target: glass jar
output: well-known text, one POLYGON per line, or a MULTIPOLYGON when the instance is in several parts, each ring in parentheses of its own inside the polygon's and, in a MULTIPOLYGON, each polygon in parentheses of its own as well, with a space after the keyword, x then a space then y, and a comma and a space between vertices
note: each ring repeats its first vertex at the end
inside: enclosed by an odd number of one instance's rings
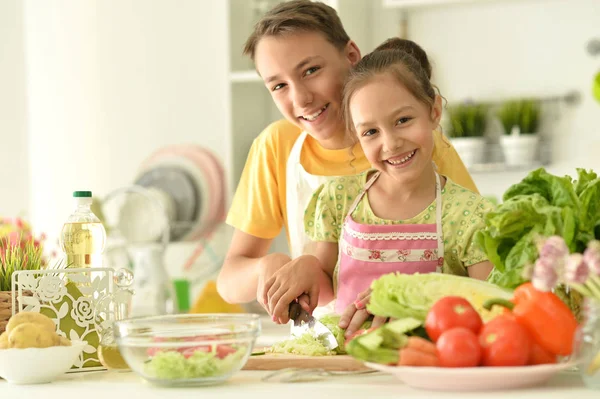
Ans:
POLYGON ((600 390, 600 300, 591 298, 585 298, 583 313, 584 318, 579 328, 575 340, 575 353, 579 371, 584 383, 588 388, 600 390))
POLYGON ((100 343, 98 347, 98 357, 103 366, 110 370, 128 370, 129 366, 122 356, 115 340, 114 333, 114 323, 128 318, 130 313, 131 299, 133 292, 130 288, 133 280, 133 274, 128 270, 123 268, 115 271, 114 277, 114 281, 117 288, 115 292, 104 297, 98 301, 95 310, 95 315, 97 322, 99 322, 98 330, 100 334, 100 343))

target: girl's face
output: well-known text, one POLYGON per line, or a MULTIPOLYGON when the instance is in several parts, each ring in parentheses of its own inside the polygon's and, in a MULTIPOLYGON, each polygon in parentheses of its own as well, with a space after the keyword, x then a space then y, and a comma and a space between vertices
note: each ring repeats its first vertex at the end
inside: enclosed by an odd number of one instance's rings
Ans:
POLYGON ((360 53, 354 42, 349 42, 344 51, 340 51, 321 34, 317 32, 301 32, 293 34, 263 37, 258 43, 255 53, 255 65, 280 112, 289 120, 318 140, 323 147, 332 149, 341 148, 348 146, 341 110, 341 103, 343 84, 351 66, 360 59, 360 53))
POLYGON ((349 108, 354 126, 365 155, 373 167, 401 182, 407 182, 419 179, 422 174, 431 167, 433 148, 433 130, 438 126, 441 116, 441 98, 437 96, 433 108, 419 101, 395 78, 387 73, 378 76, 356 91, 350 100, 349 108))

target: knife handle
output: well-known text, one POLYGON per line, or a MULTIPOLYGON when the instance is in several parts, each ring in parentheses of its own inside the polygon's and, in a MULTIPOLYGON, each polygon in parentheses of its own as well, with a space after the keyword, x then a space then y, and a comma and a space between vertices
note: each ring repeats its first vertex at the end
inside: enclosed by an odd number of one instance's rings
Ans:
POLYGON ((303 309, 299 303, 294 301, 295 302, 290 303, 289 308, 289 318, 293 320, 296 320, 300 315, 303 309))
POLYGON ((302 307, 299 302, 292 302, 289 307, 289 316, 290 320, 294 320, 295 323, 303 322, 307 323, 311 320, 311 315, 305 310, 302 307))

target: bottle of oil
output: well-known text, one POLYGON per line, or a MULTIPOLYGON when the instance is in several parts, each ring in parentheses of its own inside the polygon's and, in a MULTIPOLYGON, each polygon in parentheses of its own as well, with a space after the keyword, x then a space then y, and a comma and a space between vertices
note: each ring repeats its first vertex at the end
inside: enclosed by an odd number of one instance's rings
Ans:
POLYGON ((96 215, 91 211, 92 199, 92 195, 91 191, 76 191, 72 194, 76 205, 75 211, 68 218, 62 229, 61 236, 61 246, 67 257, 67 266, 71 268, 102 267, 102 254, 106 240, 106 232, 104 227, 96 215))

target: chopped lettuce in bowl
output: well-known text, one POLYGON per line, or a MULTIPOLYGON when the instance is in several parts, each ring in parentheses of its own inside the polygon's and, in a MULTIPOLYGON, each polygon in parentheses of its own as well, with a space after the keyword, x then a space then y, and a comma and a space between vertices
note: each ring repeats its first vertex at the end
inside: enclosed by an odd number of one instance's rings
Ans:
POLYGON ((231 347, 232 350, 222 356, 219 351, 213 352, 208 352, 204 350, 194 350, 185 352, 177 351, 158 351, 144 363, 144 372, 146 376, 158 381, 163 380, 190 380, 200 378, 205 378, 218 377, 230 374, 238 370, 247 352, 247 348, 242 346, 237 348, 231 347))
POLYGON ((133 318, 117 322, 117 328, 115 334, 119 350, 130 367, 144 379, 157 385, 174 386, 211 385, 223 382, 243 367, 249 358, 260 330, 259 315, 247 314, 181 314, 133 318))

